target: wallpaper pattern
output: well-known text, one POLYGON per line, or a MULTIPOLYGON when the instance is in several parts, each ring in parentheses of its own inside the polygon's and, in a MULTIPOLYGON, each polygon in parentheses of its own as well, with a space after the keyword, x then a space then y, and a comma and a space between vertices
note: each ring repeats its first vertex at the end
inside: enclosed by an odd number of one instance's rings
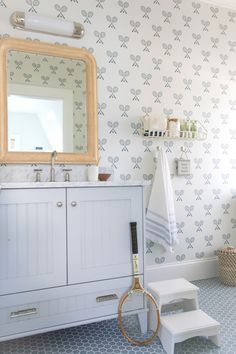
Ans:
MULTIPOLYGON (((1 0, 0 5, 1 36, 26 37, 30 40, 38 39, 86 48, 92 52, 97 60, 98 74, 99 149, 101 157, 100 165, 113 168, 116 179, 126 181, 133 179, 152 181, 155 168, 157 145, 165 148, 173 174, 174 159, 179 157, 183 145, 191 161, 191 175, 183 177, 176 176, 172 178, 176 204, 177 223, 180 242, 173 254, 163 252, 151 242, 147 241, 148 264, 202 259, 214 256, 219 247, 235 244, 236 214, 236 113, 236 12, 195 1, 182 0, 54 0, 49 2, 45 0, 17 0, 17 8, 14 0, 1 0), (69 39, 18 31, 11 28, 8 21, 10 15, 14 10, 18 10, 83 22, 85 29, 85 37, 81 40, 69 39), (204 141, 190 141, 149 139, 142 136, 140 130, 140 116, 172 116, 188 119, 197 119, 208 129, 208 139, 204 141)), ((0 180, 34 179, 33 166, 1 166, 0 171, 0 180)), ((73 171, 73 179, 84 179, 86 171, 85 166, 74 166, 73 171)), ((45 178, 48 178, 48 166, 44 166, 45 178)), ((61 179, 60 167, 56 178, 61 179)))

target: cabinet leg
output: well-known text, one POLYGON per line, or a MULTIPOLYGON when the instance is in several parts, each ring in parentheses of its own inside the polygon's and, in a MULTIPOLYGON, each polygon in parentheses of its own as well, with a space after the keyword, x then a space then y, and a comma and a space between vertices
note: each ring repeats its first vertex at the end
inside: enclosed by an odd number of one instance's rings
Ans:
POLYGON ((148 329, 154 331, 155 331, 157 327, 157 321, 156 308, 152 302, 151 301, 148 305, 148 312, 147 316, 148 320, 148 329))
POLYGON ((147 312, 141 312, 143 313, 139 313, 138 316, 139 323, 140 327, 142 333, 146 333, 147 331, 147 312))

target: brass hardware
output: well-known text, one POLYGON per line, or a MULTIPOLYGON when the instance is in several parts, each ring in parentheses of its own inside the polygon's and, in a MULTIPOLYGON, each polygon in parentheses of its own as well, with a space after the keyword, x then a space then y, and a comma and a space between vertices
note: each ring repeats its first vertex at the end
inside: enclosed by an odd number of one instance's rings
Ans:
POLYGON ((72 207, 76 207, 77 204, 76 201, 72 201, 71 204, 72 207))
POLYGON ((23 316, 33 315, 37 314, 37 309, 35 308, 31 308, 27 309, 21 310, 15 312, 11 312, 10 317, 11 318, 15 318, 23 316))
POLYGON ((34 169, 34 172, 36 172, 35 182, 41 182, 41 175, 42 169, 34 169))
POLYGON ((78 38, 82 38, 84 35, 85 31, 83 25, 79 23, 75 22, 74 23, 73 37, 78 38))
POLYGON ((57 207, 60 208, 64 205, 63 204, 62 202, 57 202, 57 207))
POLYGON ((96 298, 97 303, 98 302, 102 302, 114 300, 118 299, 118 296, 115 294, 110 294, 108 295, 100 296, 96 298))
MULTIPOLYGON (((65 22, 67 28, 66 20, 61 23, 59 19, 57 24, 56 21, 58 20, 50 19, 51 18, 36 15, 26 14, 20 11, 16 11, 11 15, 10 20, 11 25, 15 28, 23 30, 30 30, 34 32, 42 32, 50 34, 59 35, 63 35, 61 36, 76 38, 80 39, 84 36, 85 30, 83 25, 77 22, 73 22, 73 32, 68 34, 68 30, 65 29, 65 33, 58 33, 57 29, 52 27, 59 26, 63 26, 65 22), (27 18, 34 22, 34 26, 31 24, 27 23, 25 18, 27 18), (47 29, 45 27, 45 22, 48 22, 47 29), (35 22, 37 27, 35 29, 35 22), (42 27, 40 29, 40 22, 42 27)), ((70 24, 70 21, 67 22, 70 24)))
POLYGON ((72 171, 72 169, 68 169, 66 168, 64 169, 63 170, 64 173, 65 171, 64 182, 70 182, 70 173, 68 173, 72 171))
POLYGON ((50 182, 55 182, 55 167, 54 169, 55 160, 57 160, 57 153, 55 149, 51 154, 51 161, 50 176, 50 182))
POLYGON ((17 11, 13 13, 10 18, 10 23, 12 24, 13 28, 21 29, 24 30, 25 28, 25 13, 23 12, 17 11))

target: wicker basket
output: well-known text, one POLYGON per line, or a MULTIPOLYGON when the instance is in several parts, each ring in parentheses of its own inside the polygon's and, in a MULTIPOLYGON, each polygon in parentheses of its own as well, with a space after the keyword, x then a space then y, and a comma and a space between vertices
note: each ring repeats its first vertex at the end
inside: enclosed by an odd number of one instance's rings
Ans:
POLYGON ((219 263, 219 277, 221 282, 227 285, 232 286, 236 286, 236 248, 230 247, 227 248, 218 250, 217 255, 218 255, 219 263))

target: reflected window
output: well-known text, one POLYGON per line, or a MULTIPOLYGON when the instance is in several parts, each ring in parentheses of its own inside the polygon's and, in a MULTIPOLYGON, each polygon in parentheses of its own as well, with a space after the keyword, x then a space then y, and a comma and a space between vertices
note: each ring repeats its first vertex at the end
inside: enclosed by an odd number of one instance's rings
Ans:
POLYGON ((73 151, 73 92, 69 90, 42 88, 31 86, 32 87, 14 84, 9 86, 8 103, 8 151, 45 152, 50 152, 54 150, 60 152, 66 152, 73 151))

